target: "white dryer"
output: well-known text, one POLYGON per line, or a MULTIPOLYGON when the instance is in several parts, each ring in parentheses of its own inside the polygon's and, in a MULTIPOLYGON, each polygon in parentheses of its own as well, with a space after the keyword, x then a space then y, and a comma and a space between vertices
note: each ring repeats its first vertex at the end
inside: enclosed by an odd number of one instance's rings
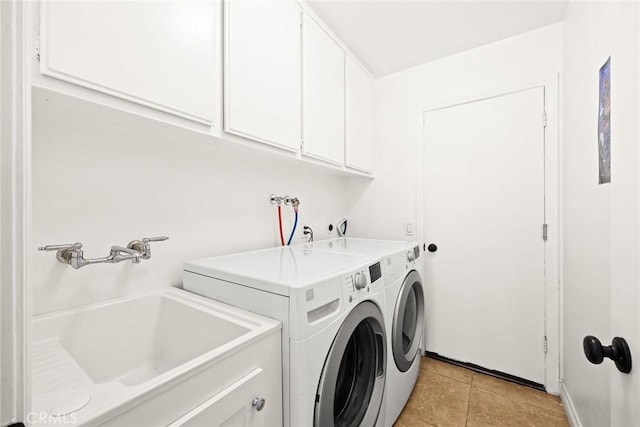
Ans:
POLYGON ((365 426, 383 425, 384 420, 383 401, 387 366, 387 340, 384 315, 386 309, 384 301, 385 289, 379 258, 361 255, 318 251, 308 246, 289 246, 187 262, 184 266, 184 289, 279 320, 283 322, 283 418, 285 426, 365 426))
POLYGON ((392 426, 402 411, 411 394, 416 382, 419 372, 421 356, 420 349, 424 329, 425 305, 423 284, 416 262, 420 255, 419 246, 408 245, 405 249, 394 254, 383 258, 382 265, 386 289, 386 299, 387 305, 386 320, 389 354, 387 368, 386 405, 386 419, 385 426, 392 426))

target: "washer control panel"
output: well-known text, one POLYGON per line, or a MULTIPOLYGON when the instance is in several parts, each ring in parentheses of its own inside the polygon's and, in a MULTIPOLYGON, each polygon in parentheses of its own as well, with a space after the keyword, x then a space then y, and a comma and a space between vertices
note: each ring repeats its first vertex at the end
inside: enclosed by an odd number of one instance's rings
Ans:
POLYGON ((356 272, 354 276, 353 277, 353 283, 356 290, 361 290, 365 288, 369 282, 367 277, 365 273, 363 272, 356 272))
POLYGON ((362 299, 362 297, 370 292, 377 290, 379 286, 384 286, 383 281, 381 280, 381 269, 380 262, 377 262, 369 266, 342 276, 342 286, 345 298, 348 303, 356 302, 362 299))

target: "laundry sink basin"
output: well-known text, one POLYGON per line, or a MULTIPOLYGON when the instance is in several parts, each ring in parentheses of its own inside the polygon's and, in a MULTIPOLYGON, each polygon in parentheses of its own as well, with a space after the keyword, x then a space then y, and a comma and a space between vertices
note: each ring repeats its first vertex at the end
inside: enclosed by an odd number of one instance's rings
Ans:
POLYGON ((32 327, 32 373, 33 411, 59 417, 74 414, 73 420, 88 420, 176 380, 203 365, 211 363, 279 326, 277 322, 198 296, 177 288, 168 288, 153 293, 34 317, 32 327))
POLYGON ((177 298, 174 292, 144 297, 77 311, 73 314, 55 316, 46 320, 38 319, 34 325, 36 340, 41 333, 44 339, 51 337, 75 362, 94 383, 117 381, 127 386, 143 383, 206 353, 230 343, 251 331, 252 326, 204 308, 182 298, 177 298))

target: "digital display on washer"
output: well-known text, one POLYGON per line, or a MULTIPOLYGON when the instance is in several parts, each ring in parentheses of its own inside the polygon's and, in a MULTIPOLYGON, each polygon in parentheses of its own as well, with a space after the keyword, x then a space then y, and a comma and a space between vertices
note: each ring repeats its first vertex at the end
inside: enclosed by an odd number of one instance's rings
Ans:
POLYGON ((370 266, 369 265, 369 270, 371 283, 373 283, 381 277, 381 267, 379 262, 378 262, 374 264, 370 266))
POLYGON ((414 251, 415 259, 418 259, 420 255, 420 251, 419 246, 415 246, 417 247, 414 247, 414 251))

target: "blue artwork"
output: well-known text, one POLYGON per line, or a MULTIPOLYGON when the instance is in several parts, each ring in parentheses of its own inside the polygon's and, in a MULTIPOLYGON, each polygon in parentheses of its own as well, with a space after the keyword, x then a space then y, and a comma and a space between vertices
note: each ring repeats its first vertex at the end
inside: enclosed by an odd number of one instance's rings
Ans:
POLYGON ((599 184, 610 183, 611 179, 611 157, 610 134, 611 103, 610 98, 610 56, 605 63, 600 69, 599 74, 599 96, 598 119, 598 140, 599 162, 599 184))

